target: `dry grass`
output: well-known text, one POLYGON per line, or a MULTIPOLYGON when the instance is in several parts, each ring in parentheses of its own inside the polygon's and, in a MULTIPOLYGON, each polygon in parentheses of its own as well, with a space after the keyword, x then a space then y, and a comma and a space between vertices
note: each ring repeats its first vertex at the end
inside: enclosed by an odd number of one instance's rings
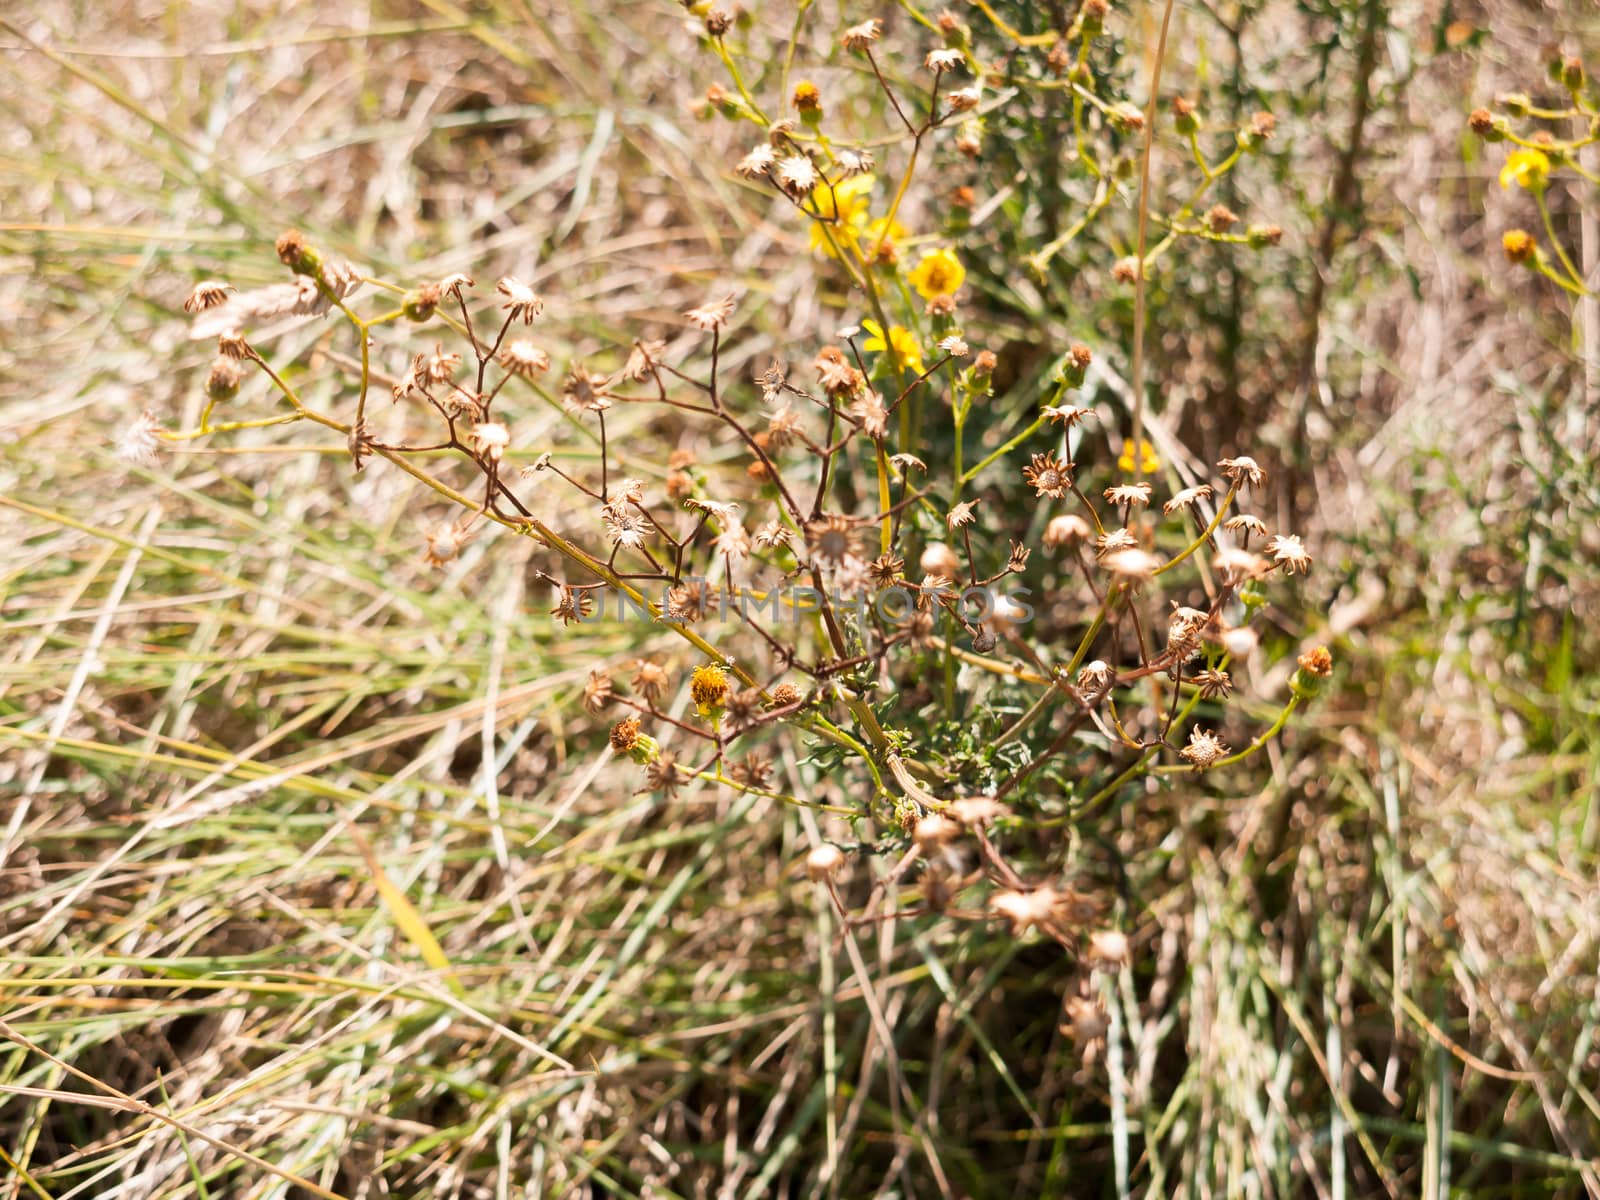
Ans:
MULTIPOLYGON (((628 630, 589 635, 575 660, 516 539, 480 539, 442 573, 420 562, 427 494, 393 470, 350 474, 342 443, 267 430, 128 470, 111 441, 142 407, 192 426, 210 350, 188 340, 178 306, 196 276, 276 281, 271 238, 293 223, 353 260, 401 277, 510 270, 561 293, 573 353, 614 351, 638 326, 695 305, 731 267, 750 283, 742 374, 792 334, 838 323, 795 232, 729 174, 742 134, 686 115, 710 70, 674 7, 429 3, 392 9, 266 2, 228 6, 68 7, 4 15, 0 203, 0 964, 0 1195, 61 1198, 961 1195, 1599 1195, 1600 847, 1597 526, 1595 329, 1576 338, 1548 290, 1500 265, 1494 163, 1463 143, 1455 113, 1533 73, 1546 28, 1594 33, 1584 9, 1500 6, 1464 15, 1495 32, 1474 57, 1429 54, 1433 10, 1392 14, 1420 66, 1407 74, 1388 43, 1363 157, 1361 230, 1334 239, 1310 388, 1295 390, 1298 325, 1274 317, 1309 275, 1321 217, 1312 183, 1281 184, 1292 266, 1245 303, 1255 353, 1224 398, 1204 393, 1216 339, 1170 333, 1155 355, 1178 382, 1166 425, 1206 449, 1232 419, 1264 420, 1290 456, 1300 405, 1315 495, 1279 499, 1315 524, 1325 608, 1282 616, 1287 640, 1329 640, 1341 661, 1341 688, 1235 792, 1167 790, 1097 829, 1086 853, 1116 873, 1138 966, 1106 983, 1110 1045, 1089 1064, 1058 1026, 1077 972, 1055 946, 923 919, 850 930, 796 866, 823 831, 812 811, 706 789, 666 802, 642 793, 574 703, 592 666, 627 663, 650 644, 628 630)), ((1561 214, 1591 273, 1600 257, 1594 205, 1563 193, 1561 214)), ((838 785, 792 755, 779 766, 791 791, 837 802, 838 785)), ((1325 23, 1285 4, 1265 27, 1325 32, 1325 23)), ((889 864, 865 857, 845 891, 854 903, 889 864)), ((1336 162, 1346 111, 1316 121, 1336 162)), ((528 409, 529 443, 562 416, 528 409)), ((304 326, 281 333, 284 354, 316 340, 304 326)), ((1332 97, 1351 68, 1334 55, 1332 97)))

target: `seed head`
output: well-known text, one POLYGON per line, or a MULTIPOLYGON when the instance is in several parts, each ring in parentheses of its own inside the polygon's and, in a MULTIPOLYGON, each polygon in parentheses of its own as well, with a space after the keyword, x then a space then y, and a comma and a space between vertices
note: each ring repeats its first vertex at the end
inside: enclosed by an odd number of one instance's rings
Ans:
POLYGON ((1097 930, 1090 934, 1088 952, 1085 959, 1092 969, 1103 971, 1118 971, 1126 967, 1131 960, 1129 941, 1125 934, 1115 930, 1097 930))
POLYGON ((1191 732, 1188 744, 1179 752, 1181 757, 1200 770, 1207 769, 1229 753, 1229 747, 1212 732, 1202 729, 1197 726, 1191 732))
POLYGON ((526 339, 516 339, 504 347, 498 356, 498 362, 510 373, 525 379, 531 379, 548 371, 551 364, 548 354, 526 339))
POLYGON ((949 545, 942 543, 931 543, 923 552, 919 561, 919 568, 924 575, 940 577, 948 581, 955 578, 960 573, 960 561, 956 553, 949 545))
POLYGON ((528 285, 514 276, 504 276, 497 282, 496 290, 504 299, 501 308, 507 311, 511 320, 529 324, 543 312, 544 300, 528 285))
POLYGON ((843 46, 849 51, 860 52, 868 50, 871 44, 881 36, 881 20, 872 19, 846 28, 841 39, 843 46))
POLYGON ((1092 530, 1088 523, 1081 517, 1075 514, 1063 514, 1054 518, 1048 523, 1043 536, 1045 546, 1052 549, 1082 543, 1091 536, 1092 530))
POLYGON ((599 670, 591 672, 585 685, 582 701, 583 706, 588 713, 595 714, 603 710, 614 698, 613 682, 609 674, 599 670))
POLYGON ((845 859, 843 852, 831 843, 821 843, 809 852, 806 860, 805 868, 808 878, 814 882, 828 882, 836 877, 844 865, 845 859))
POLYGON ((1023 468, 1022 474, 1025 482, 1035 490, 1037 496, 1061 499, 1070 483, 1071 462, 1057 459, 1052 451, 1033 455, 1029 466, 1023 468))
POLYGON ((183 303, 184 311, 193 314, 223 304, 227 298, 227 293, 235 290, 230 284, 216 280, 205 280, 195 284, 187 299, 183 303))
POLYGON ((1235 458, 1226 458, 1221 460, 1218 465, 1224 477, 1237 486, 1254 488, 1262 486, 1265 480, 1265 471, 1259 466, 1254 458, 1246 456, 1240 456, 1235 458))
POLYGON ((651 660, 639 660, 635 665, 635 670, 630 682, 631 689, 652 705, 661 698, 669 682, 667 673, 663 667, 651 660))
POLYGON ((686 312, 685 317, 692 326, 706 332, 717 330, 726 325, 734 310, 735 298, 733 293, 728 293, 686 312))
POLYGON ((616 723, 610 731, 609 740, 612 749, 620 754, 630 753, 638 743, 641 721, 637 716, 630 716, 616 723))
POLYGON ((688 782, 691 773, 678 765, 676 757, 671 751, 662 750, 646 769, 646 782, 649 790, 670 797, 674 796, 678 788, 688 782))
POLYGON ((1266 543, 1264 550, 1273 557, 1275 563, 1282 565, 1286 574, 1307 573, 1313 560, 1297 535, 1282 534, 1274 537, 1266 543))

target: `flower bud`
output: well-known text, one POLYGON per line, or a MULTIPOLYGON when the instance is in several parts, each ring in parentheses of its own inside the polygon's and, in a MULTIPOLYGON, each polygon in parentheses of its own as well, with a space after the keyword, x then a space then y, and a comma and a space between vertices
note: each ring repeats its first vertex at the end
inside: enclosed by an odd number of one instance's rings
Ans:
POLYGON ((234 361, 226 357, 219 357, 213 362, 205 382, 205 394, 211 402, 220 402, 232 399, 237 394, 242 378, 242 372, 234 361))

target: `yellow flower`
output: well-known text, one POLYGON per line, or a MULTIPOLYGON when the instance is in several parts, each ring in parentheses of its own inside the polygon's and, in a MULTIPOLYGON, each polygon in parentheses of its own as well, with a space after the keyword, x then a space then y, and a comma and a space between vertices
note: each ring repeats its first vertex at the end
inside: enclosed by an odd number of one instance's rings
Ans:
POLYGON ((813 189, 811 200, 817 218, 812 222, 809 235, 810 248, 838 258, 835 243, 841 248, 856 242, 867 225, 868 196, 874 184, 873 175, 863 173, 830 185, 822 182, 813 189))
MULTIPOLYGON (((1153 446, 1147 439, 1141 439, 1138 445, 1139 452, 1137 465, 1141 474, 1154 474, 1161 465, 1153 446)), ((1130 439, 1124 442, 1118 464, 1121 470, 1128 473, 1133 473, 1136 467, 1134 445, 1130 439)))
POLYGON ((965 270, 956 255, 950 249, 942 248, 923 256, 908 276, 909 282, 924 299, 953 295, 964 284, 965 270))
POLYGON ((1539 150, 1524 148, 1513 152, 1508 158, 1499 175, 1499 181, 1502 188, 1508 188, 1515 184, 1534 192, 1541 192, 1546 185, 1551 164, 1547 155, 1539 150))
POLYGON ((1526 263, 1535 257, 1537 248, 1534 238, 1526 230, 1514 229, 1506 232, 1502 239, 1503 248, 1506 258, 1514 264, 1526 263))
POLYGON ((729 688, 725 673, 719 664, 705 664, 695 669, 691 677, 691 695, 701 716, 710 716, 720 711, 727 700, 729 688))
POLYGON ((882 327, 878 322, 869 319, 862 322, 863 327, 871 336, 863 345, 864 350, 870 352, 887 353, 891 344, 903 367, 917 372, 921 371, 923 364, 920 348, 914 336, 904 327, 897 325, 890 326, 886 342, 882 327))

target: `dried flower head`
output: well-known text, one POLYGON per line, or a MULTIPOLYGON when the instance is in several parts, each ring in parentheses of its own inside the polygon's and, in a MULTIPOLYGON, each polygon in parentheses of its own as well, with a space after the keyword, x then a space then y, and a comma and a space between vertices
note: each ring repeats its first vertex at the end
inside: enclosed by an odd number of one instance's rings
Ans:
POLYGON ((1106 690, 1112 681, 1113 676, 1110 666, 1103 660, 1095 659, 1084 665, 1079 671, 1076 681, 1077 688, 1088 694, 1097 695, 1106 690))
POLYGON ((116 451, 119 458, 134 465, 149 466, 155 462, 160 445, 161 427, 151 410, 145 410, 124 428, 116 439, 116 451))
POLYGON ((505 298, 501 307, 508 312, 510 320, 530 324, 542 312, 544 305, 543 299, 526 284, 513 276, 504 276, 497 282, 496 291, 505 298))
POLYGON ((189 295, 183 303, 183 309, 190 314, 195 314, 222 304, 227 300, 227 293, 235 290, 229 283, 216 280, 204 280, 195 284, 189 295))
POLYGON ((876 41, 881 36, 882 22, 876 18, 847 27, 842 35, 841 42, 846 49, 859 52, 867 50, 872 42, 876 41))
POLYGON ((821 843, 809 852, 805 864, 806 876, 814 882, 827 882, 833 880, 844 866, 845 856, 839 848, 830 843, 821 843))
POLYGON ((807 544, 811 552, 824 563, 840 564, 859 555, 857 525, 851 518, 837 514, 830 514, 808 523, 806 527, 807 544))
POLYGON ((1193 679, 1199 690, 1201 697, 1205 699, 1225 699, 1232 694, 1232 677, 1224 670, 1209 668, 1197 673, 1193 679))
POLYGON ((726 325, 734 310, 735 298, 734 293, 728 293, 688 311, 684 314, 689 323, 696 328, 708 332, 720 329, 726 325))
POLYGON ((1235 458, 1226 458, 1221 460, 1218 465, 1225 478, 1239 487, 1261 487, 1265 480, 1265 471, 1257 464, 1256 460, 1248 456, 1240 456, 1235 458))
POLYGON ((578 412, 602 412, 611 406, 611 401, 606 391, 608 381, 605 376, 591 373, 582 364, 572 364, 562 386, 562 398, 568 408, 578 412))
POLYGON ((609 732, 609 743, 615 752, 623 754, 631 752, 638 743, 641 724, 640 717, 630 716, 616 723, 609 732))
POLYGON ((958 529, 972 525, 975 520, 975 509, 981 500, 976 499, 958 503, 951 508, 947 515, 947 524, 952 529, 958 529))
POLYGON ((582 703, 587 712, 595 714, 603 710, 614 698, 614 687, 610 675, 598 669, 590 673, 583 692, 582 703))
POLYGON ((1189 741, 1179 753, 1181 757, 1190 763, 1197 769, 1203 770, 1210 767, 1229 753, 1229 747, 1218 738, 1215 733, 1203 729, 1197 726, 1191 730, 1189 741))
POLYGON ((964 53, 958 49, 948 48, 941 48, 930 51, 925 57, 924 62, 925 68, 936 73, 941 73, 952 70, 965 65, 966 59, 964 53))
POLYGON ((630 686, 635 692, 649 703, 653 704, 661 698, 669 682, 668 674, 661 665, 649 660, 639 660, 635 665, 634 673, 630 681, 630 686))
POLYGON ((1114 485, 1105 489, 1104 494, 1107 501, 1115 506, 1129 508, 1148 504, 1152 491, 1151 484, 1144 482, 1136 482, 1129 484, 1114 485))
POLYGON ((1131 961, 1130 944, 1126 935, 1118 930, 1095 930, 1090 935, 1086 961, 1092 969, 1103 971, 1118 971, 1124 969, 1131 961))
POLYGON ((1161 566, 1161 561, 1156 555, 1136 547, 1117 551, 1102 558, 1102 565, 1115 576, 1126 582, 1136 582, 1150 579, 1161 566))
POLYGON ((1056 458, 1052 451, 1040 454, 1034 454, 1029 465, 1023 468, 1022 473, 1025 482, 1034 489, 1037 496, 1059 499, 1063 497, 1071 482, 1070 474, 1073 464, 1056 458))
POLYGON ((1331 653, 1326 646, 1319 645, 1299 656, 1297 662, 1301 669, 1318 678, 1326 678, 1331 674, 1333 661, 1331 653))
POLYGON ((919 560, 919 569, 926 576, 939 577, 948 582, 960 573, 960 560, 955 551, 946 543, 933 543, 925 548, 919 560))
POLYGON ((1053 888, 1047 886, 1026 892, 1011 890, 997 892, 990 900, 990 910, 1010 922, 1013 935, 1019 936, 1035 927, 1048 927, 1054 923, 1062 896, 1053 888))
POLYGON ((1282 566, 1286 574, 1308 573, 1312 560, 1298 535, 1280 534, 1267 541, 1264 550, 1273 557, 1275 563, 1282 566))
POLYGON ((647 767, 645 775, 648 789, 653 792, 660 793, 670 798, 676 794, 677 789, 687 783, 691 777, 690 772, 679 765, 675 755, 669 751, 663 749, 647 767))
POLYGON ((1224 522, 1223 528, 1230 532, 1241 534, 1246 544, 1251 536, 1265 537, 1268 531, 1264 522, 1258 517, 1253 514, 1240 513, 1233 516, 1224 522))
POLYGON ((1053 548, 1075 545, 1086 541, 1092 534, 1092 528, 1084 519, 1076 514, 1063 514, 1051 519, 1044 532, 1043 541, 1046 547, 1053 548))
POLYGON ((504 453, 509 444, 509 433, 505 426, 497 422, 484 422, 475 425, 471 432, 471 437, 479 452, 491 462, 498 462, 502 460, 504 453))
MULTIPOLYGON (((512 341, 501 350, 497 361, 511 374, 528 379, 547 372, 551 364, 548 354, 526 339, 518 339, 512 341)), ((459 356, 453 356, 458 364, 459 356)))
POLYGON ((1185 507, 1194 507, 1202 500, 1209 498, 1213 495, 1213 488, 1208 484, 1202 484, 1182 489, 1163 504, 1163 513, 1169 515, 1185 507))

